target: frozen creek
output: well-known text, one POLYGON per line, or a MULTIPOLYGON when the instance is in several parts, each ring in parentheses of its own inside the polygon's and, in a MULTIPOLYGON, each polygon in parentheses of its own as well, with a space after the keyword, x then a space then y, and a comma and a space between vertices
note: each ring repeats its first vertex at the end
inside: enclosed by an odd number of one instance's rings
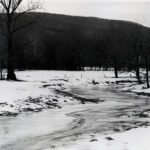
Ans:
POLYGON ((60 147, 69 144, 75 144, 75 141, 79 139, 84 138, 84 136, 88 136, 91 140, 94 138, 94 134, 98 134, 102 135, 111 133, 114 131, 118 131, 123 129, 121 128, 129 128, 139 123, 145 122, 149 118, 129 117, 131 113, 135 111, 144 109, 149 107, 150 103, 149 98, 140 97, 129 93, 125 93, 117 92, 111 87, 96 87, 92 88, 85 87, 83 88, 73 87, 69 92, 88 98, 101 99, 105 101, 98 104, 82 104, 78 105, 66 106, 64 108, 60 109, 46 110, 42 112, 37 113, 33 113, 23 114, 16 117, 0 117, 0 150, 40 150, 50 148, 60 147))

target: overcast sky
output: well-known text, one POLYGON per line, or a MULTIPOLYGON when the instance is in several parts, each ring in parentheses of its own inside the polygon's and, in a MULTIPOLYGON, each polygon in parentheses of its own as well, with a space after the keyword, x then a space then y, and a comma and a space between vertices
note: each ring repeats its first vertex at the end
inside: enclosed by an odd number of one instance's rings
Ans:
POLYGON ((150 0, 43 0, 43 10, 46 12, 62 14, 74 15, 83 16, 91 16, 104 18, 115 19, 128 20, 137 22, 146 25, 150 26, 150 0))

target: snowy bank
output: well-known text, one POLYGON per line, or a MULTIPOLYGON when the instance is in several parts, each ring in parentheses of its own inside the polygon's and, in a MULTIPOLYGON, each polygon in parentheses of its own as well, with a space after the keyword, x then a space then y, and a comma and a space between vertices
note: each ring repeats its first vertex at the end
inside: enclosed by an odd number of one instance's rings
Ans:
POLYGON ((17 78, 21 80, 20 82, 6 81, 0 81, 0 115, 8 116, 12 115, 14 116, 21 112, 33 111, 37 112, 47 108, 56 108, 54 107, 60 108, 64 105, 82 103, 82 99, 75 97, 71 95, 66 95, 60 94, 57 92, 55 92, 55 89, 63 90, 71 86, 75 86, 88 85, 92 80, 92 78, 98 78, 103 76, 102 73, 95 72, 94 74, 91 72, 78 72, 56 71, 18 71, 17 73, 16 71, 17 77, 17 78), (81 101, 78 100, 80 99, 81 101))
MULTIPOLYGON (((124 85, 124 89, 123 87, 122 90, 127 91, 138 92, 142 94, 144 92, 150 93, 150 90, 142 88, 143 86, 136 85, 136 80, 134 74, 129 72, 121 72, 118 79, 114 78, 114 71, 73 71, 75 72, 69 71, 19 71, 15 73, 17 74, 17 78, 21 80, 21 82, 5 81, 0 81, 0 115, 6 115, 4 116, 12 115, 16 115, 21 112, 26 111, 39 111, 48 108, 56 108, 54 107, 60 108, 64 105, 76 103, 80 103, 79 100, 83 103, 82 98, 72 95, 67 95, 66 93, 56 92, 55 89, 62 91, 68 91, 72 87, 91 87, 96 85, 100 86, 109 85, 124 85)), ((86 102, 91 101, 85 100, 86 102)))
POLYGON ((100 137, 98 135, 93 137, 90 139, 85 138, 85 139, 72 144, 72 146, 67 146, 59 148, 55 148, 45 149, 46 150, 101 150, 99 149, 104 150, 149 150, 150 129, 150 127, 146 127, 145 129, 144 127, 142 128, 132 129, 132 130, 121 133, 113 134, 100 137))
POLYGON ((123 88, 122 88, 119 90, 124 91, 125 91, 134 93, 138 95, 146 96, 150 96, 150 88, 146 88, 146 85, 144 84, 139 84, 141 85, 137 84, 131 84, 127 86, 126 84, 123 88))

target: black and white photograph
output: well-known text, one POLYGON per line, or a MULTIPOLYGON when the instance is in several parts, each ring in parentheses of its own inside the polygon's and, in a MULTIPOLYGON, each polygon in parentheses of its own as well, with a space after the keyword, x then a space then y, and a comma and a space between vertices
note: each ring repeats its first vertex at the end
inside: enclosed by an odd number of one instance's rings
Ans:
POLYGON ((150 150, 150 44, 150 0, 0 0, 0 150, 150 150))

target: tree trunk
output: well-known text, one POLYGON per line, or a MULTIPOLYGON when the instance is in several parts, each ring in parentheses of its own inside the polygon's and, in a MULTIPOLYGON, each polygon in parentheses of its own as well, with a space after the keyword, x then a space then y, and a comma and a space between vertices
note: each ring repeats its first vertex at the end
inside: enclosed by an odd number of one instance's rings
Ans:
POLYGON ((11 21, 8 20, 7 31, 8 29, 8 38, 7 36, 8 40, 8 56, 7 57, 8 61, 7 64, 8 62, 7 67, 7 80, 17 80, 16 76, 14 72, 13 57, 14 57, 12 43, 12 36, 11 25, 11 21))
POLYGON ((0 79, 3 80, 3 72, 1 71, 3 71, 1 67, 0 70, 0 79))
POLYGON ((136 69, 136 76, 139 84, 143 83, 141 81, 139 68, 138 66, 136 69))
MULTIPOLYGON (((2 64, 2 60, 0 60, 0 80, 3 80, 3 71, 2 64)), ((2 58, 1 57, 1 59, 2 59, 2 58)))
POLYGON ((145 62, 146 74, 146 80, 147 88, 149 88, 150 87, 149 82, 149 74, 148 69, 149 71, 148 64, 148 59, 146 55, 145 57, 145 62))
POLYGON ((118 78, 118 62, 116 58, 112 61, 114 61, 114 68, 115 78, 118 78))
POLYGON ((118 78, 118 69, 116 65, 114 68, 115 76, 115 78, 118 78))
POLYGON ((143 83, 141 82, 140 73, 139 60, 139 56, 136 56, 136 76, 139 84, 143 83))

